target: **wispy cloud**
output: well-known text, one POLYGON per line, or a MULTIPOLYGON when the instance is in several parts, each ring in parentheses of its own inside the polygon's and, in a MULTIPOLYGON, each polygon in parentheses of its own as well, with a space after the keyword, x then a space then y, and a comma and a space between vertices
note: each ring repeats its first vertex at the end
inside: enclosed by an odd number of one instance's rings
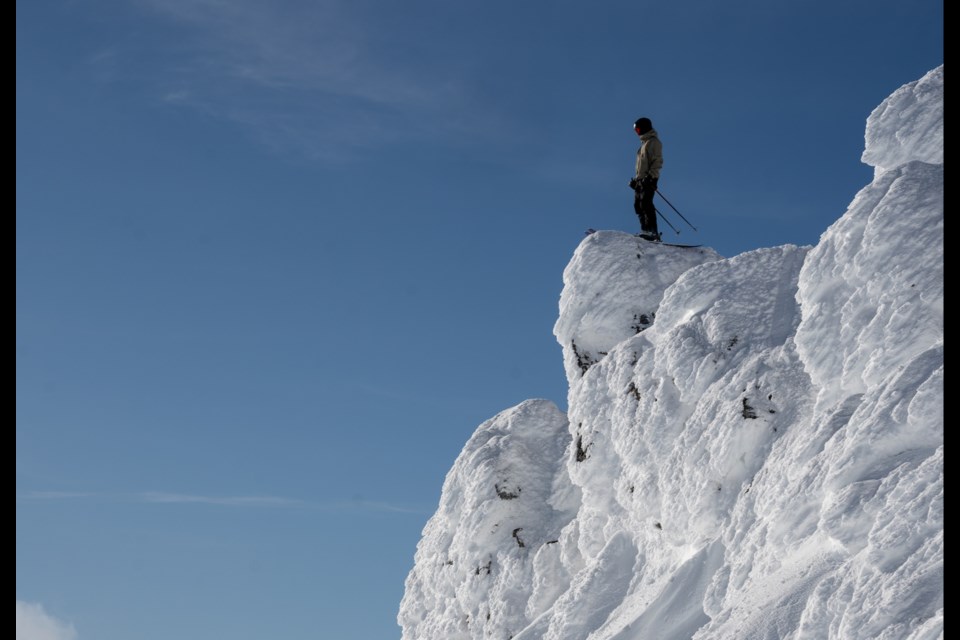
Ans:
POLYGON ((59 500, 76 499, 96 497, 96 493, 65 491, 32 491, 21 495, 21 498, 31 500, 59 500))
POLYGON ((73 626, 64 623, 49 615, 40 604, 30 603, 16 600, 16 640, 73 640, 77 638, 77 634, 73 626))
MULTIPOLYGON (((476 101, 455 74, 420 59, 405 58, 381 42, 383 25, 375 25, 376 12, 343 0, 263 2, 259 0, 139 0, 138 4, 158 27, 153 37, 143 37, 125 44, 142 79, 159 84, 152 89, 167 103, 195 108, 215 117, 226 118, 244 127, 268 146, 286 149, 297 146, 303 154, 330 160, 408 136, 443 135, 455 131, 476 133, 481 115, 466 113, 476 101)), ((94 67, 106 66, 103 77, 115 78, 118 53, 115 47, 89 58, 94 67)))
POLYGON ((377 58, 368 33, 349 10, 350 4, 334 0, 324 0, 308 3, 268 3, 246 0, 141 0, 144 5, 184 27, 192 28, 198 38, 181 44, 182 51, 190 53, 206 72, 271 89, 317 90, 389 105, 422 104, 437 98, 436 92, 421 81, 377 58))
POLYGON ((262 508, 309 509, 326 511, 347 512, 420 513, 425 513, 424 509, 386 502, 365 500, 361 498, 332 502, 322 502, 268 495, 230 496, 219 496, 155 491, 131 493, 82 492, 72 491, 26 491, 17 495, 18 501, 28 502, 78 500, 148 504, 187 504, 220 506, 242 508, 262 508))
POLYGON ((308 504, 301 500, 271 496, 231 496, 219 497, 160 492, 144 492, 134 496, 139 501, 150 503, 189 503, 244 507, 300 507, 308 504))

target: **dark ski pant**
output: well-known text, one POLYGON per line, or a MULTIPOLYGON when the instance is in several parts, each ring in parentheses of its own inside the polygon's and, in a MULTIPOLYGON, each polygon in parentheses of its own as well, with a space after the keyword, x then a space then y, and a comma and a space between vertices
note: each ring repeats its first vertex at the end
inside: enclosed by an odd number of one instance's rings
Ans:
POLYGON ((635 190, 634 210, 639 218, 642 232, 648 232, 656 235, 658 230, 657 223, 656 210, 653 203, 653 199, 657 189, 658 179, 649 177, 643 179, 635 190))

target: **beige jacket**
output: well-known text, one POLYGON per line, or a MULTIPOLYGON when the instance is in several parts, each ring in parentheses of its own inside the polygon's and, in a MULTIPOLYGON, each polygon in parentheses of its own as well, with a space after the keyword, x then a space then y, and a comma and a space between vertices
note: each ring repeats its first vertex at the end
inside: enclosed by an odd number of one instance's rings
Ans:
POLYGON ((659 178, 660 170, 663 164, 662 145, 658 137, 655 129, 651 129, 650 131, 640 136, 642 144, 637 153, 636 168, 636 178, 639 180, 647 176, 659 178))

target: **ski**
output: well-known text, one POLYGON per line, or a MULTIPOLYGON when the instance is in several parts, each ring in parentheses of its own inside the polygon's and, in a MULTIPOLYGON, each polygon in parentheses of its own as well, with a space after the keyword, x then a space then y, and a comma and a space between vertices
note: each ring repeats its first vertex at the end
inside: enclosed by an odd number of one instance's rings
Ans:
MULTIPOLYGON (((646 240, 649 242, 666 246, 681 248, 698 248, 704 246, 700 244, 693 245, 681 244, 670 243, 659 241, 646 240)), ((588 228, 585 232, 585 235, 590 235, 596 232, 597 230, 592 228, 588 228)), ((634 236, 640 238, 639 234, 634 236)))
POLYGON ((676 244, 670 243, 658 242, 655 244, 660 244, 664 246, 676 247, 681 248, 696 248, 704 246, 702 245, 692 245, 676 244))
POLYGON ((693 245, 672 243, 664 242, 660 240, 652 240, 645 238, 642 235, 638 234, 634 237, 656 244, 667 246, 682 248, 696 248, 704 246, 699 244, 693 245))

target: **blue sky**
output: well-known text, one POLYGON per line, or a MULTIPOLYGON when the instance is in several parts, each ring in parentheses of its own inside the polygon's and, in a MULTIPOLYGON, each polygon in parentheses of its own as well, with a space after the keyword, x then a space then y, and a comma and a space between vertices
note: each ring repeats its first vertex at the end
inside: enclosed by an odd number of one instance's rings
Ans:
POLYGON ((399 638, 396 613, 422 526, 436 507, 443 477, 476 425, 502 410, 535 396, 566 404, 561 351, 553 336, 563 269, 587 228, 639 230, 628 185, 637 145, 631 122, 647 115, 660 133, 666 157, 659 188, 697 229, 695 233, 659 199, 665 240, 708 244, 724 256, 778 244, 813 244, 873 174, 860 160, 866 117, 885 97, 943 62, 942 2, 845 1, 648 3, 353 1, 73 0, 17 3, 17 443, 17 597, 74 626, 80 640, 250 638, 399 638))

